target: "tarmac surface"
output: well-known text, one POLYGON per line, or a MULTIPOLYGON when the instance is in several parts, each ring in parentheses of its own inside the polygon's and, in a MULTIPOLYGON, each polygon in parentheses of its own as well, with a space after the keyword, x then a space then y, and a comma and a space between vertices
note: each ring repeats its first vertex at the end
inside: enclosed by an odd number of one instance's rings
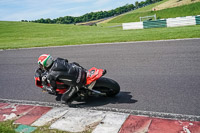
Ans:
POLYGON ((0 87, 1 89, 0 98, 7 99, 37 101, 42 101, 52 103, 60 103, 59 99, 51 95, 41 92, 40 89, 35 86, 33 77, 35 69, 37 68, 37 59, 40 54, 47 53, 51 54, 54 57, 61 57, 66 58, 71 62, 77 62, 84 67, 88 69, 92 67, 107 69, 107 73, 105 76, 115 80, 121 85, 121 92, 114 98, 98 98, 89 100, 85 103, 77 103, 78 106, 91 108, 111 108, 129 110, 134 110, 154 112, 160 112, 176 114, 200 116, 200 103, 199 105, 200 97, 199 98, 200 90, 199 88, 200 84, 200 39, 186 39, 182 40, 157 41, 141 42, 118 43, 108 44, 97 44, 91 45, 71 46, 40 48, 23 49, 13 50, 6 50, 0 51, 0 78, 0 87))

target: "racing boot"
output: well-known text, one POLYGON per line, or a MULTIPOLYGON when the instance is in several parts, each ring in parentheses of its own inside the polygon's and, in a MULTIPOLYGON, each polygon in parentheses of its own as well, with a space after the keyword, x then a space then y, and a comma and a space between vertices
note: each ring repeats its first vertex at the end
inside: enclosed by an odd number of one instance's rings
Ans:
POLYGON ((71 104, 73 101, 75 96, 74 96, 78 91, 79 90, 78 86, 72 86, 62 95, 61 99, 63 103, 64 102, 69 105, 71 105, 71 104))

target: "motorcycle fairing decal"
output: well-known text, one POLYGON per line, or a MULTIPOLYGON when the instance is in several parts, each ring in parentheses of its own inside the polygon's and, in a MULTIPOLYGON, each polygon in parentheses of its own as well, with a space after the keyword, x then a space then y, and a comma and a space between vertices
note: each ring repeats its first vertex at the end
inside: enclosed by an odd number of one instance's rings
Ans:
POLYGON ((87 74, 87 78, 86 85, 88 85, 92 83, 92 82, 97 80, 98 79, 103 75, 103 71, 105 70, 101 69, 98 69, 94 67, 92 68, 89 70, 88 70, 87 74))
POLYGON ((90 70, 89 77, 93 77, 92 76, 95 72, 95 70, 92 70, 91 72, 90 70))

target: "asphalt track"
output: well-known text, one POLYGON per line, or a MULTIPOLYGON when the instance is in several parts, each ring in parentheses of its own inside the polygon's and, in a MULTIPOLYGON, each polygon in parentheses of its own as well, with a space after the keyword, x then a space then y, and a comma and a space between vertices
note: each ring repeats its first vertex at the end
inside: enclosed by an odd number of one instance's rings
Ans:
POLYGON ((7 99, 22 100, 39 101, 60 103, 59 99, 54 96, 41 92, 39 88, 35 87, 33 76, 34 76, 34 72, 37 67, 37 59, 40 54, 48 53, 55 57, 61 57, 66 58, 71 62, 75 61, 84 67, 88 69, 94 66, 98 68, 103 68, 107 69, 106 77, 109 77, 117 81, 121 87, 121 92, 116 98, 100 98, 90 99, 85 103, 75 103, 81 106, 90 107, 105 107, 123 109, 170 113, 189 115, 195 115, 200 116, 200 103, 199 105, 200 97, 200 39, 187 39, 185 40, 175 40, 163 41, 141 42, 120 43, 108 44, 98 44, 92 45, 72 46, 41 48, 9 50, 0 51, 0 91, 0 98, 7 99))

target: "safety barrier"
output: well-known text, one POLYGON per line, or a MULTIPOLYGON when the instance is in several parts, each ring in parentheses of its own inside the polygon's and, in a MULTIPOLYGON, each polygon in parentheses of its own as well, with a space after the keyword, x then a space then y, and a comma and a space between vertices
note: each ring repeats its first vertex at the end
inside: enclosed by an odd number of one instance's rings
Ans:
POLYGON ((200 25, 200 16, 195 16, 196 21, 196 25, 200 25))
POLYGON ((199 25, 200 23, 200 15, 196 16, 179 17, 175 18, 161 19, 153 21, 136 22, 128 23, 124 23, 122 24, 123 30, 134 29, 142 29, 153 28, 170 27, 186 26, 193 25, 199 25))
POLYGON ((195 16, 189 16, 185 17, 171 18, 167 19, 167 27, 171 27, 184 26, 192 25, 196 25, 196 23, 195 16))
POLYGON ((145 29, 148 28, 153 28, 166 27, 166 20, 164 19, 162 20, 148 21, 144 21, 143 24, 145 29))
POLYGON ((133 29, 143 29, 144 27, 143 26, 143 22, 134 22, 132 23, 123 23, 122 25, 124 30, 133 29))

